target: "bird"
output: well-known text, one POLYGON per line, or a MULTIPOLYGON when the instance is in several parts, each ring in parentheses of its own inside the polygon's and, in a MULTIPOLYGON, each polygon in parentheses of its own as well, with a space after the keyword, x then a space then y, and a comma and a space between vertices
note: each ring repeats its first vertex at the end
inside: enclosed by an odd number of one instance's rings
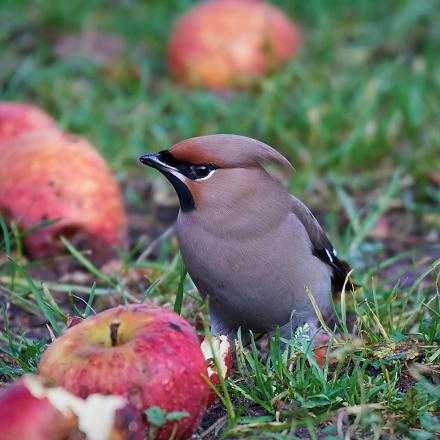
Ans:
POLYGON ((267 168, 266 164, 273 164, 289 170, 293 168, 288 159, 275 149, 257 139, 231 134, 213 134, 182 140, 167 150, 141 156, 141 163, 159 170, 170 182, 178 196, 180 207, 176 223, 176 233, 184 265, 202 297, 208 299, 212 336, 225 335, 234 340, 240 327, 242 335, 261 335, 273 332, 278 328, 282 337, 289 338, 295 329, 306 324, 309 334, 316 334, 320 327, 318 316, 306 290, 310 292, 323 316, 331 316, 331 293, 340 291, 351 269, 346 262, 340 259, 323 229, 307 206, 289 192, 267 168))

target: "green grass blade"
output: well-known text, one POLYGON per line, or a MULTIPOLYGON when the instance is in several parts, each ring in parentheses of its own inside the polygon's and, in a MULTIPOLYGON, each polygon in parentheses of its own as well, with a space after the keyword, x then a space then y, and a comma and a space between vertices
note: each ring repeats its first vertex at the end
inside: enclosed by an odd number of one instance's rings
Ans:
POLYGON ((181 314, 182 307, 184 294, 184 284, 187 273, 187 271, 183 263, 182 259, 180 259, 179 283, 177 288, 176 297, 174 305, 174 310, 177 314, 181 314))
POLYGON ((108 277, 104 274, 91 262, 82 255, 65 237, 60 237, 60 239, 65 246, 69 253, 77 259, 88 271, 94 275, 99 279, 104 282, 116 288, 116 284, 108 277))
POLYGON ((41 292, 37 287, 32 279, 29 275, 16 261, 11 258, 10 260, 13 261, 15 266, 18 271, 26 280, 31 291, 35 298, 36 302, 39 307, 41 311, 50 323, 56 335, 59 336, 62 332, 62 330, 58 324, 56 315, 55 314, 53 308, 48 305, 43 296, 41 292))

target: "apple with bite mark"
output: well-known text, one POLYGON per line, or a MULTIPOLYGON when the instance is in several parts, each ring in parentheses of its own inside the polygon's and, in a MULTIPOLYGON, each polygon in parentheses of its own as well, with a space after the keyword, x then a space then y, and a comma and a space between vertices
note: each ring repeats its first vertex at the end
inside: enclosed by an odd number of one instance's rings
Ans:
POLYGON ((175 439, 190 438, 199 423, 206 408, 210 392, 205 378, 207 374, 205 363, 195 331, 188 323, 175 313, 163 308, 150 305, 127 305, 109 309, 70 328, 60 337, 52 343, 43 355, 38 368, 39 374, 55 384, 62 386, 75 395, 84 398, 93 393, 107 393, 124 397, 141 412, 153 407, 158 407, 167 414, 174 413, 184 414, 177 420, 168 421, 161 426, 153 426, 145 420, 146 428, 157 439, 167 439, 173 434, 175 439))
MULTIPOLYGON (((211 336, 211 345, 208 338, 204 339, 201 344, 201 349, 205 359, 209 379, 212 384, 216 386, 219 386, 221 382, 221 378, 226 379, 230 377, 232 364, 232 357, 231 346, 228 337, 224 335, 220 336, 211 336), (217 361, 219 368, 216 367, 215 358, 217 361)), ((217 396, 213 390, 211 390, 211 394, 208 403, 208 407, 215 401, 217 396)))
POLYGON ((300 37, 297 27, 281 10, 270 4, 259 0, 211 0, 197 5, 178 21, 170 37, 168 44, 168 63, 172 76, 180 83, 187 86, 204 86, 212 90, 221 91, 226 89, 244 87, 252 84, 256 78, 266 73, 277 69, 288 61, 298 50, 300 37))
POLYGON ((21 134, 35 130, 44 129, 56 129, 57 127, 56 123, 51 116, 33 105, 21 102, 15 102, 5 101, 0 103, 0 148, 15 137, 21 134))
POLYGON ((97 263, 108 260, 116 254, 115 247, 124 247, 127 239, 127 222, 120 188, 110 171, 106 163, 94 147, 83 138, 56 130, 39 130, 16 137, 2 149, 0 163, 0 210, 7 219, 16 221, 22 231, 33 228, 49 220, 59 220, 54 223, 33 231, 24 237, 24 245, 29 255, 36 259, 49 258, 66 252, 58 237, 65 235, 79 250, 92 250, 90 258, 97 263))
POLYGON ((89 440, 140 440, 144 438, 142 430, 142 421, 134 408, 130 406, 126 400, 120 396, 115 396, 94 394, 84 400, 69 393, 62 388, 58 387, 51 388, 46 386, 43 378, 29 375, 3 389, 0 394, 0 439, 5 440, 77 440, 85 438, 89 440))

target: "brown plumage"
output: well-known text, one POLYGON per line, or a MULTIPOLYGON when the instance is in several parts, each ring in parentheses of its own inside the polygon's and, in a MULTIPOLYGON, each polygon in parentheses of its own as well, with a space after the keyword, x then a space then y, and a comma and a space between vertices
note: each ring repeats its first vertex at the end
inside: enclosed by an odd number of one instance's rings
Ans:
POLYGON ((190 275, 202 295, 209 297, 212 333, 234 335, 238 327, 258 333, 270 331, 279 325, 284 335, 289 337, 291 329, 308 322, 312 333, 318 327, 318 320, 305 288, 310 290, 323 314, 328 316, 331 312, 330 299, 331 291, 342 287, 348 269, 338 258, 329 240, 310 210, 299 200, 288 193, 285 188, 262 167, 266 161, 291 169, 289 161, 276 150, 257 140, 235 135, 213 135, 187 139, 173 146, 170 150, 144 156, 140 159, 143 163, 159 169, 172 183, 179 197, 181 206, 176 228, 183 259, 190 275))

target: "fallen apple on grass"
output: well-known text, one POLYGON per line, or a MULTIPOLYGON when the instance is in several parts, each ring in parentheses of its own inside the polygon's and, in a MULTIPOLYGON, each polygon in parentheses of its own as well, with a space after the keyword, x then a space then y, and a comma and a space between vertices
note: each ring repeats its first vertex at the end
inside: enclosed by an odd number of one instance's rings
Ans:
MULTIPOLYGON (((332 353, 336 347, 333 345, 328 348, 328 345, 330 341, 330 336, 326 333, 321 334, 315 339, 314 344, 315 347, 312 351, 315 360, 318 366, 323 367, 326 365, 326 359, 328 355, 328 364, 331 365, 337 363, 338 361, 336 357, 332 356, 332 353)), ((340 337, 339 333, 337 336, 340 337)))
POLYGON ((0 102, 0 148, 15 137, 21 134, 41 129, 56 129, 57 125, 53 118, 48 114, 33 105, 21 102, 2 101, 4 102, 0 102))
POLYGON ((22 231, 33 228, 49 220, 60 220, 48 225, 37 229, 24 236, 24 245, 30 256, 37 259, 53 257, 65 252, 59 237, 64 236, 82 250, 92 249, 91 259, 98 262, 106 261, 115 255, 115 247, 124 247, 127 237, 127 222, 119 185, 112 175, 106 163, 94 147, 83 138, 56 130, 40 130, 16 137, 0 150, 0 210, 7 219, 16 221, 22 231))
MULTIPOLYGON (((208 338, 204 339, 201 344, 201 349, 205 359, 209 381, 215 386, 219 386, 221 383, 221 379, 226 379, 230 376, 232 364, 232 355, 231 346, 227 336, 221 335, 223 336, 211 336, 211 345, 208 338), (215 361, 217 361, 218 369, 215 361)), ((208 405, 209 407, 216 399, 216 393, 212 390, 209 398, 208 405)))
POLYGON ((120 396, 93 394, 86 399, 82 399, 71 394, 59 387, 47 387, 42 379, 36 376, 25 376, 21 380, 10 385, 0 392, 0 439, 5 440, 78 440, 84 438, 91 440, 143 440, 142 423, 135 409, 128 404, 127 400, 120 396))
POLYGON ((210 390, 203 376, 207 374, 205 363, 195 331, 188 323, 176 314, 166 309, 149 305, 127 305, 109 309, 70 328, 60 337, 52 343, 42 357, 38 370, 39 374, 52 383, 62 386, 75 395, 84 398, 93 393, 111 394, 125 397, 141 413, 145 412, 145 426, 152 438, 159 439, 168 439, 172 434, 176 440, 190 438, 199 423, 206 408, 210 390))
POLYGON ((204 86, 213 90, 223 90, 233 87, 242 87, 251 84, 256 77, 278 68, 289 60, 298 51, 300 36, 297 27, 282 11, 274 6, 259 0, 213 0, 198 4, 178 21, 168 42, 168 63, 171 74, 180 83, 187 86, 204 86))

